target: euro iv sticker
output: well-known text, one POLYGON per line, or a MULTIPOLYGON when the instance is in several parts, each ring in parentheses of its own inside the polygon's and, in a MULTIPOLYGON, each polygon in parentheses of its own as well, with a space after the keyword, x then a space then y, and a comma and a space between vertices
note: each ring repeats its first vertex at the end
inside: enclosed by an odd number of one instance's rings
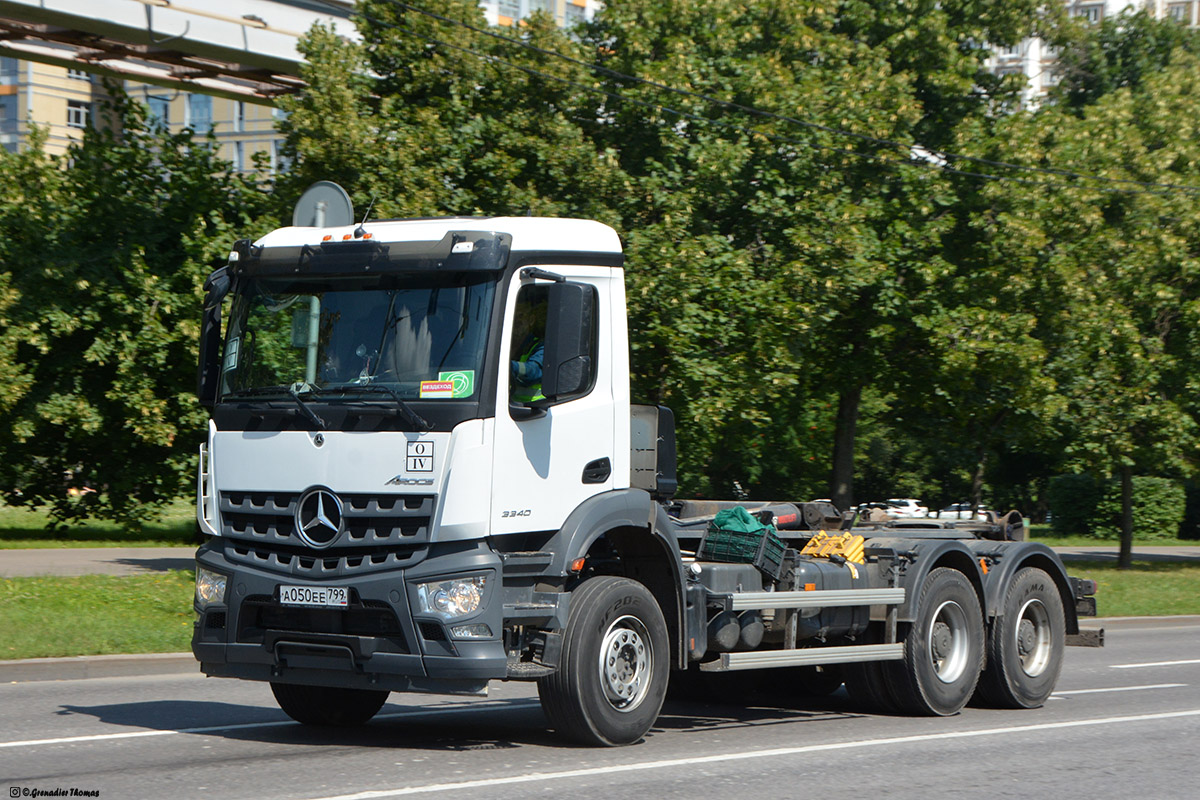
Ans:
POLYGON ((439 372, 438 380, 443 382, 448 381, 452 383, 451 398, 464 398, 472 396, 474 392, 474 370, 461 370, 459 371, 451 371, 439 372))

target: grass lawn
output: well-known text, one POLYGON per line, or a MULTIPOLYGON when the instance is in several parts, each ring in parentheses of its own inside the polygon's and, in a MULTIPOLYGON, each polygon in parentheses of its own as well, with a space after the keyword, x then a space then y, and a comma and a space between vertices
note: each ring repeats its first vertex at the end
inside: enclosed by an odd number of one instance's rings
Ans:
MULTIPOLYGON (((1121 571, 1111 562, 1076 561, 1067 565, 1070 575, 1096 580, 1099 587, 1096 595, 1099 616, 1158 616, 1200 614, 1200 566, 1190 562, 1149 562, 1135 561, 1131 570, 1121 571)), ((1088 625, 1086 618, 1080 621, 1088 625)))
POLYGON ((190 570, 134 576, 26 577, 0 579, 0 660, 83 655, 188 651, 192 632, 194 575, 190 570))
POLYGON ((156 547, 178 545, 194 545, 195 507, 193 499, 181 499, 168 504, 160 520, 146 524, 141 531, 125 532, 114 522, 92 520, 60 531, 47 529, 49 518, 44 510, 32 511, 0 504, 0 549, 135 546, 156 547))

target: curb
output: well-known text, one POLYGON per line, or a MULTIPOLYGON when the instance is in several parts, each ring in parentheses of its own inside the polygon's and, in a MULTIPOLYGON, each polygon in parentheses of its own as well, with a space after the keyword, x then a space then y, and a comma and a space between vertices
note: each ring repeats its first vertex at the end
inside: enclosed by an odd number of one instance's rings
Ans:
POLYGON ((141 677, 158 675, 201 674, 199 663, 191 652, 179 653, 131 654, 28 659, 0 661, 0 683, 6 683, 122 677, 141 677))

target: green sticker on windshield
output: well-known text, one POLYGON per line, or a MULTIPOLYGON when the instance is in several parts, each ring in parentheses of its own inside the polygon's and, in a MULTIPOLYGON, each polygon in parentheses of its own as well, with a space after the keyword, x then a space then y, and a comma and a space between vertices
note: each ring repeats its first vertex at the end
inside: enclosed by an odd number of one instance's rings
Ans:
POLYGON ((474 392, 474 370, 462 370, 460 371, 453 371, 439 372, 438 381, 448 381, 452 382, 451 398, 463 398, 470 397, 474 392))

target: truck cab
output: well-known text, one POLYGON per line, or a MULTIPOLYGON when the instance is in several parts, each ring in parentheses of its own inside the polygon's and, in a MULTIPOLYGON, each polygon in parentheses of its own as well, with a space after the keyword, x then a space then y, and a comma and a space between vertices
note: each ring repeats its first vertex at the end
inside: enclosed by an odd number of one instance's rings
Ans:
POLYGON ((211 279, 199 392, 211 412, 207 442, 201 452, 197 521, 210 539, 197 556, 202 579, 225 588, 218 602, 203 602, 194 650, 208 674, 267 680, 294 678, 375 689, 482 692, 489 679, 506 677, 504 553, 525 548, 524 538, 559 529, 589 499, 630 489, 629 368, 620 241, 612 228, 587 220, 520 218, 377 221, 353 228, 284 228, 254 242, 239 242, 227 267, 211 279), (219 295, 229 295, 222 342, 219 295))

